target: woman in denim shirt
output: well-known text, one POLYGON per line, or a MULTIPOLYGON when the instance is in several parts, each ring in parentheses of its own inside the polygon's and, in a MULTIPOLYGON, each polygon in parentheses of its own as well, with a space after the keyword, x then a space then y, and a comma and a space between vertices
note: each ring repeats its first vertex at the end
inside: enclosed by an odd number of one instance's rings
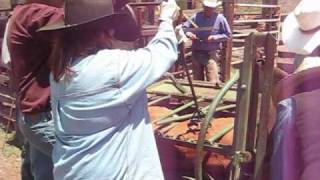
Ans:
POLYGON ((52 57, 52 73, 51 80, 52 104, 57 140, 53 150, 54 176, 56 180, 75 180, 79 179, 90 180, 103 180, 126 179, 131 180, 154 179, 164 179, 154 136, 147 109, 147 99, 146 88, 161 77, 177 59, 177 41, 172 22, 176 16, 178 8, 174 0, 162 3, 159 30, 156 35, 145 48, 129 51, 112 48, 113 37, 125 41, 135 40, 138 36, 137 25, 128 14, 130 8, 121 4, 112 4, 112 1, 76 0, 67 0, 65 6, 65 26, 53 26, 44 28, 39 31, 48 31, 59 32, 61 37, 57 39, 55 51, 52 57))

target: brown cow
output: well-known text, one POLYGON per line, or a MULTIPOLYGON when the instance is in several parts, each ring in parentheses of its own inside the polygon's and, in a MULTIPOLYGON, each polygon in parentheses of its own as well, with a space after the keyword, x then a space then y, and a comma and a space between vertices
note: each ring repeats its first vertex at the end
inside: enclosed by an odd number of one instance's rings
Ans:
MULTIPOLYGON (((157 137, 157 142, 161 161, 166 179, 172 180, 181 179, 182 176, 194 176, 194 171, 195 149, 181 146, 175 145, 165 140, 160 137, 157 137)), ((228 157, 214 153, 210 153, 206 152, 204 159, 204 171, 216 180, 223 180, 227 178, 227 173, 228 167, 231 161, 228 157)), ((178 123, 171 129, 166 132, 165 136, 175 137, 180 140, 197 140, 199 132, 199 128, 195 129, 189 127, 189 121, 186 121, 178 123)), ((227 126, 232 124, 234 118, 219 118, 214 120, 208 130, 207 137, 210 137, 227 126)), ((153 121, 172 111, 164 107, 152 106, 148 108, 150 116, 153 121)), ((231 131, 219 140, 219 143, 227 145, 231 145, 233 138, 233 132, 231 131)), ((160 131, 158 126, 154 125, 154 129, 156 134, 160 131)))

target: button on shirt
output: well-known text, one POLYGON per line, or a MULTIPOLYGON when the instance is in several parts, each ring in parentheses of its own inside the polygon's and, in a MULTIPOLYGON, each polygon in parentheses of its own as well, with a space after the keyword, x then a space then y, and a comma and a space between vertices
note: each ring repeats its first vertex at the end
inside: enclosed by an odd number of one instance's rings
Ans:
POLYGON ((152 127, 147 109, 147 95, 145 89, 163 75, 177 59, 177 40, 172 25, 167 22, 162 22, 156 35, 145 48, 132 51, 116 50, 101 50, 97 53, 74 61, 71 69, 75 72, 70 79, 56 82, 51 78, 52 108, 55 124, 57 139, 53 152, 54 174, 54 179, 73 180, 160 180, 164 179, 157 149, 152 127))
POLYGON ((221 43, 217 42, 218 41, 222 41, 231 37, 231 31, 228 23, 225 17, 221 14, 215 13, 210 17, 205 17, 204 13, 203 12, 199 12, 195 14, 194 14, 191 19, 197 26, 202 27, 212 27, 212 29, 210 30, 193 31, 193 30, 189 28, 194 28, 192 24, 188 21, 186 21, 183 25, 185 32, 193 32, 199 39, 200 40, 195 40, 192 45, 192 50, 202 50, 209 51, 219 49, 219 44, 221 43), (207 42, 207 39, 209 35, 214 35, 216 40, 218 40, 215 42, 207 42))

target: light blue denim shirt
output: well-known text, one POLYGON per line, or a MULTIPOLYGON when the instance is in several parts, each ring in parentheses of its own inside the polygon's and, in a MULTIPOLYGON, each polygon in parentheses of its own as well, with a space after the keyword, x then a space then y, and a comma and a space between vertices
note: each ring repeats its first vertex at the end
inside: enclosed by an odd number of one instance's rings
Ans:
POLYGON ((70 80, 63 79, 58 83, 51 78, 52 108, 54 117, 57 139, 53 152, 54 176, 56 180, 153 180, 164 179, 152 127, 147 109, 147 101, 146 88, 161 77, 177 59, 177 40, 172 25, 167 22, 161 22, 158 33, 145 48, 132 51, 118 50, 101 50, 96 54, 77 60, 72 64, 72 68, 75 73, 70 80))

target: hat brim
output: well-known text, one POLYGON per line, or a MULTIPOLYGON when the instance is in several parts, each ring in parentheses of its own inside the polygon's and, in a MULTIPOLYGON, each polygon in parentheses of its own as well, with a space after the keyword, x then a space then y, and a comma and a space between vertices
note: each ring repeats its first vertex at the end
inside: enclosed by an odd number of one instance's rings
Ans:
POLYGON ((294 14, 290 13, 286 18, 283 24, 282 29, 282 40, 286 46, 289 50, 290 51, 298 54, 307 55, 311 54, 320 44, 320 31, 316 31, 312 33, 307 33, 300 30, 298 22, 294 14))
POLYGON ((106 24, 106 27, 112 21, 117 21, 117 23, 113 23, 111 28, 114 29, 115 35, 114 33, 114 37, 118 40, 123 41, 134 41, 139 38, 141 34, 140 29, 135 18, 132 16, 128 14, 124 13, 116 13, 114 14, 105 16, 94 19, 84 22, 76 24, 66 25, 64 20, 59 21, 53 24, 45 26, 37 30, 37 32, 56 32, 71 31, 84 28, 84 27, 89 28, 99 24, 100 25, 106 24))
POLYGON ((202 4, 207 7, 214 8, 218 7, 219 5, 220 7, 222 3, 220 2, 214 2, 212 3, 207 1, 203 1, 202 4))

